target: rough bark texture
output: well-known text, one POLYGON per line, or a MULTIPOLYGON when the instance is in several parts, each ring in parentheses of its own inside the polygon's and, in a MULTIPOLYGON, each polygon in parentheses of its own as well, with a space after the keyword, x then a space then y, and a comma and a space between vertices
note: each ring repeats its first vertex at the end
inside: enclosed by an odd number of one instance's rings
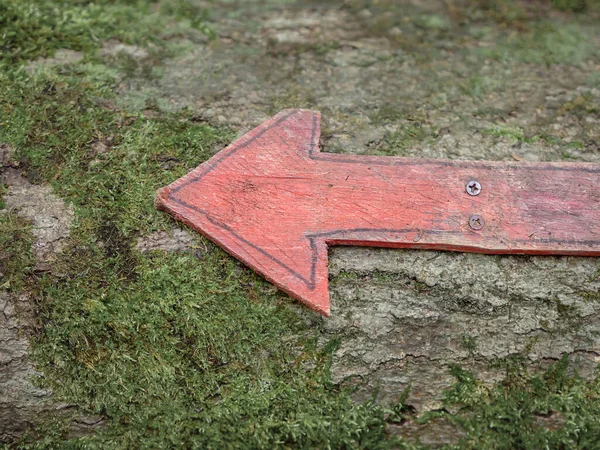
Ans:
POLYGON ((36 240, 32 250, 36 258, 36 271, 48 271, 55 255, 62 250, 69 235, 70 227, 74 217, 73 207, 65 204, 62 200, 53 194, 51 187, 31 184, 16 168, 5 168, 2 178, 2 183, 9 186, 9 191, 5 197, 6 209, 32 222, 32 231, 36 240))
POLYGON ((29 348, 29 343, 26 337, 21 333, 22 327, 16 312, 19 306, 27 308, 29 304, 27 297, 15 298, 0 290, 0 341, 0 442, 12 440, 24 432, 30 430, 39 419, 39 415, 47 409, 50 393, 44 390, 38 389, 31 383, 31 378, 35 376, 36 372, 28 356, 29 348))
MULTIPOLYGON (((50 418, 63 418, 71 421, 71 433, 73 437, 89 433, 103 424, 102 417, 87 416, 81 415, 76 405, 67 405, 54 400, 50 391, 36 387, 34 379, 42 375, 35 368, 29 356, 30 348, 29 338, 33 324, 35 312, 31 298, 25 293, 18 295, 0 288, 0 443, 12 442, 25 433, 35 433, 37 426, 44 423, 50 418)), ((6 209, 0 211, 3 214, 16 214, 31 221, 35 241, 32 250, 36 257, 35 271, 49 271, 56 253, 61 251, 68 236, 74 215, 72 206, 68 206, 59 198, 52 194, 51 187, 34 185, 21 175, 18 170, 10 166, 12 149, 5 144, 0 146, 0 184, 10 186, 5 199, 6 209)))
POLYGON ((419 410, 438 409, 442 391, 453 383, 447 365, 454 363, 473 370, 476 375, 489 382, 499 381, 505 376, 502 368, 492 369, 491 363, 516 356, 523 356, 533 370, 567 354, 582 375, 589 377, 600 360, 600 303, 597 298, 600 287, 600 262, 597 258, 492 256, 424 251, 362 249, 338 247, 331 252, 331 272, 332 318, 324 322, 325 336, 341 337, 341 346, 336 353, 332 371, 334 380, 347 383, 356 377, 365 384, 359 397, 364 399, 379 387, 379 401, 395 401, 410 383, 412 390, 407 402, 419 410))
POLYGON ((34 313, 31 301, 26 295, 16 297, 0 290, 0 444, 13 442, 26 433, 35 434, 37 427, 49 421, 62 418, 71 422, 69 436, 76 437, 89 434, 104 424, 102 417, 81 414, 77 405, 70 405, 54 400, 51 391, 38 388, 35 383, 35 378, 42 376, 35 368, 29 356, 30 348, 27 320, 31 320, 34 313))
MULTIPOLYGON (((145 253, 158 250, 172 252, 184 252, 191 251, 196 245, 196 240, 188 231, 180 228, 174 228, 168 232, 166 231, 158 231, 146 236, 139 238, 136 244, 136 249, 142 253, 145 253)), ((196 249, 196 253, 201 251, 201 249, 196 249)))

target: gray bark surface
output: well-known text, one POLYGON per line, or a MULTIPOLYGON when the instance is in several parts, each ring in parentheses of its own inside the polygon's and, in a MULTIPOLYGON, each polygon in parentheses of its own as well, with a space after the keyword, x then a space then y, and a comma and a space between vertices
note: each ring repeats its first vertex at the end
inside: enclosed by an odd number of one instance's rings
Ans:
MULTIPOLYGON (((49 420, 62 418, 71 422, 70 433, 73 437, 89 433, 103 424, 103 419, 99 417, 82 415, 77 406, 65 404, 54 399, 51 391, 36 387, 35 378, 42 376, 35 368, 30 356, 30 340, 34 324, 35 310, 32 299, 27 293, 15 294, 0 287, 0 444, 13 442, 26 433, 35 434, 38 427, 49 420)), ((74 214, 72 206, 68 206, 59 198, 53 194, 50 187, 31 184, 17 169, 11 166, 12 148, 4 144, 0 148, 0 183, 10 187, 4 199, 7 207, 0 214, 15 214, 30 221, 35 241, 31 250, 36 258, 35 270, 39 272, 49 271, 56 254, 62 250, 69 233, 74 214)))
POLYGON ((363 386, 358 397, 364 400, 379 388, 378 399, 383 402, 396 401, 407 386, 412 388, 407 402, 419 410, 439 409, 442 392, 454 382, 448 370, 448 364, 457 364, 472 371, 486 382, 497 382, 504 378, 506 370, 494 366, 510 358, 521 357, 531 369, 541 368, 567 354, 580 375, 591 377, 600 359, 600 262, 599 258, 502 256, 437 252, 338 247, 330 252, 332 318, 323 321, 323 338, 341 337, 341 345, 335 356, 331 374, 336 382, 360 382, 363 386))

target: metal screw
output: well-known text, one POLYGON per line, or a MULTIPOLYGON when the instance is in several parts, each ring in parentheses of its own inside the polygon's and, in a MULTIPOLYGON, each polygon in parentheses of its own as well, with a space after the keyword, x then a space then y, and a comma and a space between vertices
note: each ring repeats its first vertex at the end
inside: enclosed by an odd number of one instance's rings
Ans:
POLYGON ((482 189, 481 185, 478 181, 474 180, 472 180, 467 183, 466 187, 466 191, 469 195, 474 196, 476 196, 480 194, 482 189))
POLYGON ((480 230, 484 227, 485 223, 484 219, 479 215, 472 215, 469 220, 469 225, 472 229, 476 230, 480 230))

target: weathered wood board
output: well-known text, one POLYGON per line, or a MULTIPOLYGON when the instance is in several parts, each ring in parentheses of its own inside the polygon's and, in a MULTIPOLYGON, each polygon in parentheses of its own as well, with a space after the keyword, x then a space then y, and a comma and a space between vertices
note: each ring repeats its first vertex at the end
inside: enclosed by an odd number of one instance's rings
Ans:
POLYGON ((156 205, 197 230, 286 292, 322 314, 329 315, 327 245, 353 245, 446 250, 500 254, 575 255, 600 256, 600 165, 588 163, 547 163, 460 161, 361 156, 321 153, 319 149, 320 114, 306 110, 286 110, 245 135, 185 176, 157 192, 156 205))

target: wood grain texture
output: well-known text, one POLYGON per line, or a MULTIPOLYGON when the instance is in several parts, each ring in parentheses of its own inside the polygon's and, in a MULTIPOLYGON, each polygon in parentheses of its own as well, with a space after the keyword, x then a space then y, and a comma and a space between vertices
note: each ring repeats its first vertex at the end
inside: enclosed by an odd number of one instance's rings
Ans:
POLYGON ((579 255, 600 256, 600 165, 587 163, 538 163, 437 160, 358 156, 319 152, 320 114, 306 110, 286 110, 253 130, 179 180, 157 192, 156 205, 197 230, 292 296, 325 315, 329 315, 327 245, 353 245, 462 251, 496 254, 579 255), (467 194, 465 186, 471 180, 479 181, 483 189, 477 197, 467 194), (468 225, 472 215, 480 215, 486 224, 477 231, 468 225))

